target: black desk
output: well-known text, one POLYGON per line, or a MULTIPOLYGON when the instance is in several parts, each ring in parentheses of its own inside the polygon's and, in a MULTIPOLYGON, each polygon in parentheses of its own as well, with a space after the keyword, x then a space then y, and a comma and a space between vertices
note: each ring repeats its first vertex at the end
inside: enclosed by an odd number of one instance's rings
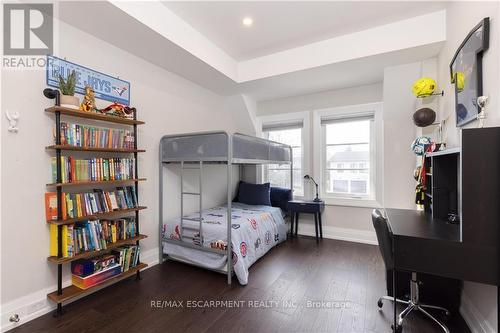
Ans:
POLYGON ((315 226, 316 240, 322 239, 322 223, 321 214, 324 210, 325 206, 324 201, 318 202, 303 200, 293 200, 288 202, 288 209, 291 214, 291 235, 294 236, 294 221, 295 223, 295 235, 297 235, 299 218, 299 213, 310 213, 314 215, 315 222, 315 226))
MULTIPOLYGON (((420 272, 452 278, 494 285, 498 285, 497 256, 497 248, 476 242, 461 242, 460 225, 447 223, 447 221, 435 219, 421 211, 398 209, 385 209, 388 220, 393 236, 394 263, 395 267, 393 274, 393 292, 396 296, 396 270, 420 272)), ((394 323, 396 323, 396 306, 394 308, 394 323)))

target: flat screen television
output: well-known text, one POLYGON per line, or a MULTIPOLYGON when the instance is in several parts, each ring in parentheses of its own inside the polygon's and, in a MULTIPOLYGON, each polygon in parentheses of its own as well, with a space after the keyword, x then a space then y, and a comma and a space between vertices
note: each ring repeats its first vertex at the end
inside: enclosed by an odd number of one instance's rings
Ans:
POLYGON ((456 52, 450 64, 451 81, 455 87, 455 98, 456 126, 462 126, 477 119, 477 116, 480 110, 477 104, 477 97, 483 95, 482 86, 482 57, 484 52, 488 49, 489 43, 489 18, 484 18, 467 36, 456 52))

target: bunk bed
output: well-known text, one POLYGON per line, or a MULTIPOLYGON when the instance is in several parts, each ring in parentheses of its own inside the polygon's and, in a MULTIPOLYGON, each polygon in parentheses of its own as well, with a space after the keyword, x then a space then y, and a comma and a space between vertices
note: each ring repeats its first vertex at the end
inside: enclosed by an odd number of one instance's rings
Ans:
MULTIPOLYGON (((293 173, 292 148, 284 144, 238 133, 232 134, 223 131, 165 135, 160 141, 160 210, 159 215, 160 263, 168 259, 180 261, 222 273, 227 275, 227 283, 231 284, 233 271, 243 285, 247 283, 249 266, 273 247, 286 239, 287 228, 285 224, 283 214, 286 209, 282 203, 277 205, 282 207, 244 205, 233 201, 233 191, 236 168, 240 177, 243 165, 286 164, 290 166, 290 184, 293 184, 293 173), (216 164, 225 165, 227 181, 227 204, 203 210, 203 168, 208 164, 216 164), (174 219, 164 220, 164 200, 168 200, 165 189, 169 184, 164 180, 164 169, 171 163, 180 164, 180 216, 174 219), (184 188, 185 169, 196 170, 199 177, 198 191, 190 192, 184 188), (192 214, 184 214, 184 201, 186 196, 195 196, 198 200, 199 208, 197 212, 192 214)), ((287 192, 291 196, 291 187, 287 192)))

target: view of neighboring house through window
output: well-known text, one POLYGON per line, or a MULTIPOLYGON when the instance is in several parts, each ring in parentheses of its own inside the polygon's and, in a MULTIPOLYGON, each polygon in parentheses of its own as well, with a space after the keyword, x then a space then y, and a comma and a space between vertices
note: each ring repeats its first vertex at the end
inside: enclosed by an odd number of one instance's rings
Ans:
MULTIPOLYGON (((304 196, 302 163, 303 158, 302 139, 302 123, 297 123, 279 126, 263 125, 264 138, 292 146, 293 156, 293 193, 297 196, 304 196)), ((274 164, 264 166, 264 177, 266 181, 270 182, 272 186, 290 188, 290 166, 286 164, 280 165, 274 164)))
POLYGON ((362 117, 334 119, 322 119, 323 145, 322 169, 323 191, 326 196, 352 197, 355 198, 369 198, 373 196, 372 165, 372 155, 371 150, 373 126, 373 116, 366 116, 362 117))

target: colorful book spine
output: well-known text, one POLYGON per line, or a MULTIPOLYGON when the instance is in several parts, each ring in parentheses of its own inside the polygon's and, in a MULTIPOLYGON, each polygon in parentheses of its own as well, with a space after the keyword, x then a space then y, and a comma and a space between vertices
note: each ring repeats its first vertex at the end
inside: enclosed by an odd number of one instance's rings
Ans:
POLYGON ((85 125, 73 124, 62 122, 61 125, 61 144, 89 148, 104 148, 127 149, 134 149, 134 138, 133 131, 97 127, 85 125))
MULTIPOLYGON (((135 164, 136 162, 134 158, 103 158, 79 159, 69 156, 61 156, 61 179, 63 183, 67 183, 83 181, 99 181, 118 180, 135 179, 135 164)), ((52 158, 52 182, 57 182, 56 176, 57 174, 56 158, 52 158)))

